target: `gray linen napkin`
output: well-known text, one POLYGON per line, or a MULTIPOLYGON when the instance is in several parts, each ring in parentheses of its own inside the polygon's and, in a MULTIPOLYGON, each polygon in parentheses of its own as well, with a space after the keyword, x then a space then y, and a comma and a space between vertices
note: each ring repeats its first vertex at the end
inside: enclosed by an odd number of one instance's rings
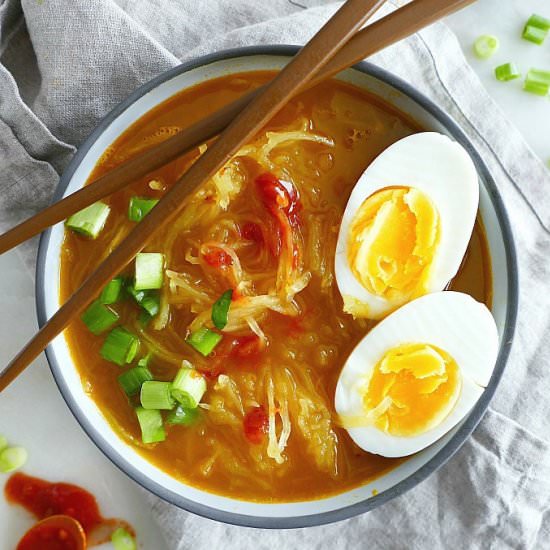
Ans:
MULTIPOLYGON (((366 515, 328 526, 290 531, 264 531, 223 525, 188 514, 150 496, 152 509, 162 527, 170 549, 233 548, 404 548, 549 548, 550 533, 550 392, 549 351, 545 338, 550 319, 550 294, 544 285, 549 276, 550 178, 547 171, 491 100, 464 59, 453 34, 442 24, 437 24, 373 57, 372 61, 410 82, 452 115, 473 140, 499 186, 515 231, 521 282, 519 325, 507 370, 490 409, 470 439, 445 467, 413 490, 366 515)), ((304 43, 338 6, 322 0, 223 0, 200 2, 193 0, 151 0, 145 3, 128 0, 0 0, 0 231, 47 205, 59 175, 79 144, 102 116, 136 87, 161 72, 191 57, 225 48, 260 43, 304 43)), ((30 268, 34 261, 35 241, 21 249, 30 268)))

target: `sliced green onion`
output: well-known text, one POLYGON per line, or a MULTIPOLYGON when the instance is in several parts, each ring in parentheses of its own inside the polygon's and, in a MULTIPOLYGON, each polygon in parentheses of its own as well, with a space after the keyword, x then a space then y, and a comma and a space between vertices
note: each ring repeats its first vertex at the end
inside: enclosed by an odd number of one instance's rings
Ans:
POLYGON ((144 328, 148 325, 152 318, 150 314, 146 311, 144 310, 139 313, 138 320, 140 324, 141 327, 144 328))
POLYGON ((146 216, 159 201, 155 199, 142 198, 134 196, 130 200, 128 212, 128 217, 130 221, 139 222, 146 216))
POLYGON ((196 370, 192 368, 182 367, 178 372, 172 383, 171 394, 184 408, 193 409, 197 407, 207 388, 206 382, 203 376, 196 370))
POLYGON ((119 376, 118 381, 120 385, 126 394, 126 395, 130 397, 139 393, 144 382, 153 380, 153 376, 147 367, 138 366, 130 369, 119 376))
POLYGON ((111 536, 111 540, 114 550, 137 550, 137 546, 135 540, 130 533, 123 528, 119 527, 113 532, 111 536))
POLYGON ((2 435, 0 435, 0 452, 6 448, 8 447, 8 441, 6 437, 2 435))
POLYGON ((496 53, 499 47, 499 41, 497 37, 490 35, 482 35, 476 39, 473 46, 474 52, 477 57, 481 59, 487 59, 496 53))
POLYGON ((136 290, 134 281, 131 279, 126 280, 125 288, 126 292, 136 301, 136 303, 140 304, 147 294, 145 290, 136 290))
POLYGON ((171 393, 172 384, 170 382, 152 381, 145 381, 141 387, 140 400, 143 408, 147 409, 170 410, 176 405, 176 403, 171 393))
POLYGON ((160 296, 157 290, 136 290, 133 280, 126 283, 125 288, 127 292, 135 301, 138 304, 144 309, 139 318, 140 322, 144 326, 160 311, 160 296))
POLYGON ((531 81, 526 80, 524 83, 523 89, 528 92, 541 96, 547 96, 550 90, 550 86, 547 84, 531 81))
POLYGON ((143 443, 152 443, 164 441, 166 437, 165 429, 164 431, 162 416, 159 410, 153 409, 146 409, 142 407, 136 407, 136 413, 141 430, 143 443))
POLYGON ((526 25, 523 30, 522 38, 538 45, 542 45, 547 35, 548 31, 531 25, 526 25))
POLYGON ((496 79, 503 82, 512 80, 520 77, 521 75, 515 63, 511 62, 500 65, 495 68, 495 75, 496 79))
POLYGON ((223 336, 211 330, 206 327, 202 327, 188 336, 186 340, 187 343, 204 356, 209 355, 222 339, 223 336))
POLYGON ((102 292, 100 296, 100 303, 107 305, 115 303, 120 299, 124 281, 122 277, 116 277, 109 282, 105 287, 102 292))
POLYGON ((174 410, 169 413, 166 418, 166 422, 171 425, 184 425, 188 426, 196 422, 200 415, 199 409, 197 408, 189 409, 185 408, 181 405, 178 405, 174 410))
POLYGON ((550 88, 550 71, 539 70, 535 69, 530 69, 527 74, 526 79, 524 83, 524 90, 538 95, 544 96, 548 95, 550 88))
POLYGON ((138 364, 137 362, 138 367, 148 367, 150 363, 153 356, 153 355, 150 351, 148 354, 143 357, 139 359, 138 364))
POLYGON ((154 317, 159 312, 160 308, 160 297, 158 293, 149 293, 144 297, 140 303, 140 306, 150 315, 148 316, 154 317))
POLYGON ((532 14, 528 20, 526 24, 528 26, 532 26, 546 31, 550 30, 550 19, 544 17, 537 14, 532 14))
POLYGON ((7 447, 0 452, 0 472, 5 473, 9 473, 22 467, 26 462, 28 458, 28 454, 26 449, 22 447, 7 447))
POLYGON ((534 81, 550 85, 550 71, 537 69, 530 69, 527 74, 527 80, 534 81))
POLYGON ((82 321, 93 334, 97 335, 103 332, 117 323, 119 316, 116 312, 107 306, 102 304, 100 300, 96 300, 87 308, 81 316, 82 321))
POLYGON ((67 219, 66 224, 67 227, 76 232, 84 235, 93 239, 97 237, 103 228, 109 215, 110 209, 108 205, 102 202, 97 202, 72 215, 67 219))
POLYGON ((138 337, 122 327, 115 327, 108 335, 100 351, 102 357, 107 360, 121 366, 132 362, 138 352, 140 343, 138 337))
POLYGON ((231 289, 224 292, 217 301, 213 304, 212 309, 211 318, 213 323, 215 327, 221 330, 225 327, 228 321, 228 314, 231 303, 233 291, 231 289))
POLYGON ((164 265, 164 254, 160 253, 137 253, 135 261, 135 281, 134 286, 137 291, 141 290, 160 289, 163 283, 164 265))

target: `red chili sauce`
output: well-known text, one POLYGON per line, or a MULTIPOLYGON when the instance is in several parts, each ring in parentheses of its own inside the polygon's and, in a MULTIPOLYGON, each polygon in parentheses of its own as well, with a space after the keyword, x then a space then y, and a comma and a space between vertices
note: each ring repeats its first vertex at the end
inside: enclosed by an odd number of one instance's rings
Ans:
MULTIPOLYGON (((102 518, 96 499, 91 493, 80 487, 72 484, 59 482, 51 482, 21 473, 15 473, 8 480, 5 486, 5 494, 7 501, 13 504, 19 504, 40 520, 55 515, 65 515, 73 518, 80 523, 88 538, 89 544, 99 544, 109 539, 111 534, 117 527, 121 526, 132 532, 134 531, 122 520, 102 518), (95 536, 89 537, 94 532, 95 536)), ((32 529, 21 541, 16 550, 73 550, 78 547, 76 541, 66 530, 47 525, 32 529)))
POLYGON ((80 548, 79 543, 75 540, 73 535, 63 528, 47 525, 37 525, 24 536, 19 543, 16 550, 77 550, 80 548))

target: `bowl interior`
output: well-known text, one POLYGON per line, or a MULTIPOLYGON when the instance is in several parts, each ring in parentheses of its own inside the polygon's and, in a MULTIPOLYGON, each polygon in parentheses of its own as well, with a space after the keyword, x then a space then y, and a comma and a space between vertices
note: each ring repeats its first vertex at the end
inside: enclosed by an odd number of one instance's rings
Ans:
MULTIPOLYGON (((335 496, 315 501, 269 504, 240 501, 208 493, 184 484, 163 472, 145 460, 115 434, 101 413, 82 387, 78 373, 72 362, 65 338, 62 334, 54 340, 47 350, 48 359, 63 396, 82 427, 111 460, 140 484, 167 500, 190 511, 226 522, 265 527, 297 527, 336 521, 370 509, 412 487, 445 462, 463 442, 478 422, 486 408, 502 373, 508 350, 503 344, 491 383, 469 416, 458 426, 433 445, 371 483, 335 496)), ((491 254, 494 295, 493 312, 502 342, 507 342, 512 331, 516 304, 515 261, 508 224, 493 182, 469 142, 452 120, 407 85, 374 66, 364 63, 342 73, 339 78, 371 91, 409 115, 427 129, 448 134, 467 148, 477 164, 481 187, 480 210, 486 229, 491 254)), ((73 192, 83 185, 103 151, 129 126, 150 109, 184 88, 209 79, 241 71, 281 69, 295 49, 291 48, 257 49, 226 53, 207 58, 169 72, 141 88, 107 117, 85 143, 62 178, 56 198, 73 192)), ((41 242, 37 279, 39 320, 42 325, 59 307, 59 261, 64 227, 60 223, 45 234, 41 242)))

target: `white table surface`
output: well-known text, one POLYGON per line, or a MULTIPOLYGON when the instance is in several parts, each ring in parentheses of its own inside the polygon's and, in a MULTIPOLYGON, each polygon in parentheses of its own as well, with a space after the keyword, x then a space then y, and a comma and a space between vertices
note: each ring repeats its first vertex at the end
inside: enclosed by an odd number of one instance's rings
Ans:
MULTIPOLYGON (((94 492, 104 516, 123 517, 137 529, 140 548, 162 550, 160 534, 152 521, 145 499, 135 484, 115 468, 96 448, 81 430, 64 403, 53 381, 44 355, 0 397, 0 432, 8 437, 11 443, 24 445, 31 455, 24 472, 51 480, 74 482, 94 492)), ((541 48, 520 39, 522 24, 532 12, 537 12, 550 17, 550 2, 546 0, 479 0, 475 4, 448 18, 447 22, 456 33, 472 66, 485 86, 504 111, 523 133, 526 139, 543 160, 550 159, 550 101, 523 92, 519 81, 501 83, 494 79, 493 70, 496 65, 512 60, 519 64, 524 71, 529 67, 550 68, 550 37, 541 48), (489 61, 479 61, 471 54, 471 46, 476 37, 486 33, 495 34, 501 39, 500 51, 489 61)), ((0 364, 5 365, 36 329, 33 280, 16 252, 11 252, 0 257, 0 271, 4 292, 0 294, 0 332, 3 336, 0 348, 0 364)), ((17 507, 8 506, 0 496, 0 549, 12 549, 22 534, 33 522, 29 515, 17 507)), ((0 492, 8 477, 0 475, 0 492)))
POLYGON ((533 95, 522 90, 523 78, 505 83, 497 81, 494 75, 494 67, 513 60, 518 66, 524 75, 530 67, 550 70, 550 35, 542 46, 521 39, 521 35, 524 23, 532 13, 537 13, 550 19, 550 0, 478 0, 474 4, 447 18, 447 23, 458 37, 466 57, 488 91, 507 116, 519 129, 528 143, 545 163, 550 160, 550 99, 533 95), (478 60, 472 52, 472 44, 480 34, 491 34, 499 37, 500 47, 496 54, 488 60, 478 60))

